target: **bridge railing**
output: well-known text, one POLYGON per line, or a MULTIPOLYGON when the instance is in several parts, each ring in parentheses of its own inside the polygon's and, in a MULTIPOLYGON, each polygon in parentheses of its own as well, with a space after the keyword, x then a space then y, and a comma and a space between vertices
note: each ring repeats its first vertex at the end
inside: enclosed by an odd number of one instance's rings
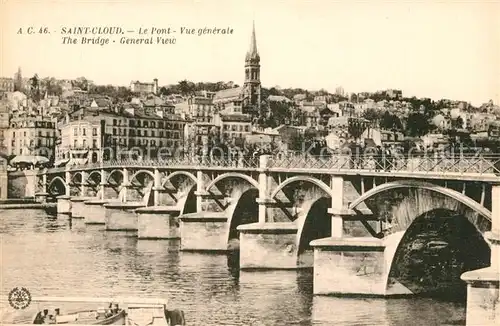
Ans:
POLYGON ((94 169, 114 167, 118 168, 123 167, 193 167, 197 166, 210 167, 243 168, 259 168, 259 157, 243 156, 235 159, 226 157, 213 157, 191 156, 180 156, 178 157, 171 157, 155 160, 113 160, 102 162, 73 165, 66 167, 59 167, 51 168, 46 171, 49 173, 56 173, 63 172, 67 170, 82 169, 94 169))
MULTIPOLYGON (((317 156, 294 153, 288 153, 271 156, 267 164, 267 168, 298 170, 322 169, 329 170, 346 170, 400 172, 438 173, 442 174, 447 173, 474 174, 491 174, 500 175, 500 155, 467 155, 445 156, 417 155, 412 156, 398 155, 393 156, 377 155, 350 155, 338 154, 327 156, 317 156)), ((181 157, 171 157, 159 160, 118 160, 67 167, 61 167, 48 169, 47 173, 54 173, 77 169, 93 169, 114 167, 118 168, 127 167, 194 167, 198 166, 207 167, 234 168, 259 168, 259 157, 220 158, 195 156, 183 156, 181 157)))
POLYGON ((268 168, 297 169, 359 170, 364 171, 411 172, 476 174, 493 174, 500 175, 500 155, 468 155, 446 156, 415 155, 410 157, 402 155, 389 156, 383 155, 345 155, 341 154, 326 156, 319 156, 292 153, 288 154, 275 156, 270 159, 268 164, 268 168))

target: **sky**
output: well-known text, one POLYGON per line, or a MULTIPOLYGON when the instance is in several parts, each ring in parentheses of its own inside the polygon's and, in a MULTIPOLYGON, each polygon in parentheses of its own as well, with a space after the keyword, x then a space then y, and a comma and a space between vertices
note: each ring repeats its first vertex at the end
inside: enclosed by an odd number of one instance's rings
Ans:
MULTIPOLYGON (((405 96, 413 96, 462 100, 478 105, 491 99, 500 104, 500 1, 410 1, 258 0, 154 1, 150 0, 108 1, 64 1, 0 0, 0 76, 12 76, 20 66, 24 76, 29 77, 36 73, 41 77, 50 76, 71 79, 83 76, 99 84, 129 85, 132 80, 148 81, 158 77, 160 85, 174 84, 181 80, 204 81, 233 81, 238 84, 243 83, 245 54, 249 46, 253 20, 255 23, 257 44, 261 59, 261 80, 264 87, 297 87, 313 90, 325 89, 332 92, 340 85, 348 92, 374 91, 391 88, 402 89, 405 96), (120 35, 111 37, 117 42, 104 46, 88 44, 62 44, 61 28, 77 26, 115 26, 136 31, 140 28, 173 28, 176 44, 132 45, 119 44, 120 35), (180 35, 180 28, 233 28, 232 35, 180 35), (25 34, 28 26, 49 28, 51 34, 25 34), (24 34, 16 34, 23 27, 24 34)), ((125 33, 130 37, 141 37, 136 33, 125 33)))

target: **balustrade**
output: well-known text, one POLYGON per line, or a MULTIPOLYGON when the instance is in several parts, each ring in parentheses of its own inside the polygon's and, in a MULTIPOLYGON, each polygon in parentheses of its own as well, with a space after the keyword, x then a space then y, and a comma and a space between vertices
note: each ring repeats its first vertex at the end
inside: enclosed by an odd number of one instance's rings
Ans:
MULTIPOLYGON (((449 156, 417 155, 412 156, 398 155, 390 156, 366 155, 353 155, 339 154, 320 156, 304 154, 289 153, 271 156, 266 168, 273 169, 304 170, 319 169, 342 171, 355 170, 369 172, 374 171, 424 173, 444 174, 449 173, 472 174, 484 175, 489 174, 500 175, 500 155, 465 155, 449 156)), ((78 165, 74 165, 70 167, 59 167, 48 169, 46 173, 55 173, 83 168, 88 169, 106 167, 194 167, 198 166, 207 167, 238 168, 259 168, 259 157, 222 157, 180 156, 154 160, 139 159, 116 160, 78 165)))

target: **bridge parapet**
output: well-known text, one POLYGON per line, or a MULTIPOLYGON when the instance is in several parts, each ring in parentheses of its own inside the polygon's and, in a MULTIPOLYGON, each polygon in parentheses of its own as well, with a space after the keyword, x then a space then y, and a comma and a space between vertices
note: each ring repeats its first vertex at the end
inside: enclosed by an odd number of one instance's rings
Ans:
MULTIPOLYGON (((286 155, 272 155, 266 165, 266 169, 287 169, 293 171, 313 170, 375 172, 379 171, 392 172, 447 174, 446 173, 500 176, 500 155, 464 155, 439 157, 426 155, 405 156, 397 155, 391 157, 385 156, 365 155, 359 156, 339 154, 327 156, 316 156, 300 153, 294 153, 286 155)), ((232 168, 259 169, 259 157, 243 157, 235 159, 229 158, 203 158, 199 156, 186 156, 184 157, 170 157, 165 159, 151 160, 118 160, 67 167, 58 167, 39 171, 50 174, 76 170, 106 168, 162 167, 179 168, 232 168)))
POLYGON ((384 155, 347 155, 315 156, 303 154, 294 154, 290 155, 273 156, 270 161, 268 167, 271 168, 308 169, 349 170, 372 171, 403 172, 463 173, 484 174, 491 174, 500 175, 500 155, 468 155, 446 156, 441 157, 425 155, 418 155, 410 156, 396 155, 391 157, 384 155))

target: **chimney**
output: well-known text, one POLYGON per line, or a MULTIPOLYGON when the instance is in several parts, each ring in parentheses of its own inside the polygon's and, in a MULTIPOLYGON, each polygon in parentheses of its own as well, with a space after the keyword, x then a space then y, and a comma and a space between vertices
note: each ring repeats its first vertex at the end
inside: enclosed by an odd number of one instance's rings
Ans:
POLYGON ((158 93, 158 79, 156 78, 152 81, 154 82, 153 85, 153 92, 156 96, 158 93))

